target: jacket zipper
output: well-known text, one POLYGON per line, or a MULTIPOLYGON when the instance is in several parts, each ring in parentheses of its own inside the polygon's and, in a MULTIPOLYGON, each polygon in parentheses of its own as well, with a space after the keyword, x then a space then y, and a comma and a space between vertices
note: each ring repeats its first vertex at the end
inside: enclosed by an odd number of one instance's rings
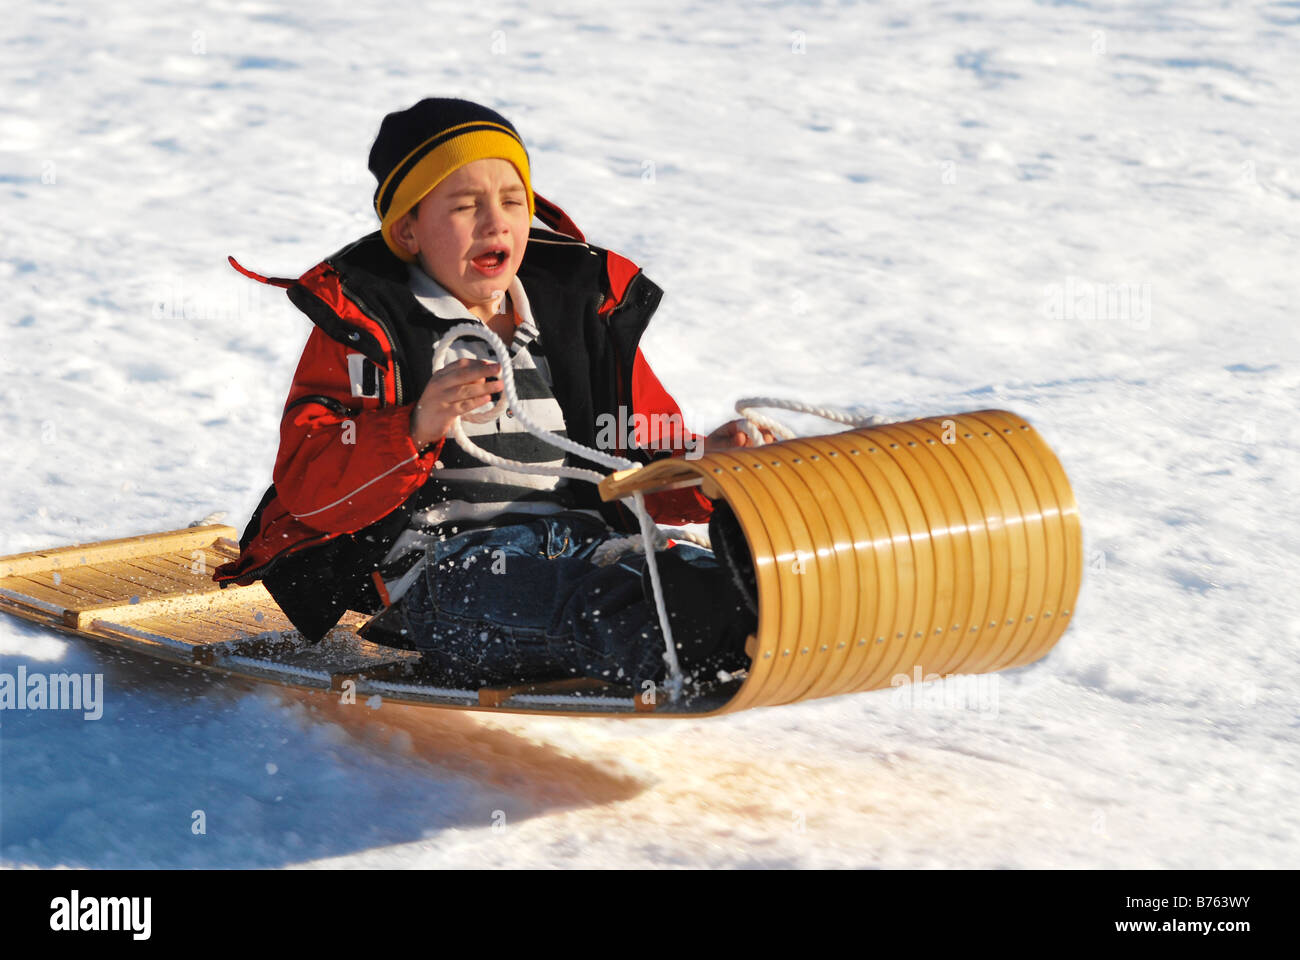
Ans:
POLYGON ((387 338, 393 365, 394 375, 395 405, 401 406, 403 401, 402 384, 402 379, 398 371, 400 365, 405 363, 400 344, 393 335, 392 330, 376 311, 372 308, 358 295, 341 273, 339 273, 341 290, 366 313, 367 317, 379 326, 387 338))

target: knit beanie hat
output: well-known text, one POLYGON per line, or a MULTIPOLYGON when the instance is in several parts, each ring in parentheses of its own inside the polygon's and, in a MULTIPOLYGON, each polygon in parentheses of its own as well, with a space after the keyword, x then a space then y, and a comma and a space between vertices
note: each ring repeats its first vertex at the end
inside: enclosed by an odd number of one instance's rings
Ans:
POLYGON ((518 132, 504 117, 489 108, 461 99, 427 98, 404 110, 386 115, 369 154, 368 166, 378 183, 373 202, 381 223, 381 233, 391 252, 408 263, 415 259, 391 239, 388 228, 456 169, 478 159, 499 158, 513 163, 526 189, 530 219, 535 211, 528 157, 518 132))

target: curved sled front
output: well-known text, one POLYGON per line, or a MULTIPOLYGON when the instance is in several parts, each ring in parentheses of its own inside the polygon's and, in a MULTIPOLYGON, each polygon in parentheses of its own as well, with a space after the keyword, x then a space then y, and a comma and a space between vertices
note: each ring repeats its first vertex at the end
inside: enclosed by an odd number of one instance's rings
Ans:
POLYGON ((600 485, 604 499, 698 485, 705 496, 729 503, 748 541, 758 587, 758 628, 749 645, 752 665, 739 690, 716 713, 863 691, 951 674, 989 672, 1030 663, 1046 655, 1067 627, 1082 577, 1082 539, 1077 506, 1061 463, 1031 425, 1012 413, 990 410, 924 419, 708 454, 696 460, 663 459, 647 467, 615 474, 600 485))

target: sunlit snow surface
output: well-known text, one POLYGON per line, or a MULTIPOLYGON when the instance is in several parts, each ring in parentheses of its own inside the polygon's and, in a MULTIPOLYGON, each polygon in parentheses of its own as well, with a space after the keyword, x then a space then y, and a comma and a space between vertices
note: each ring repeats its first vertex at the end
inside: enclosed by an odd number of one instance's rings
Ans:
POLYGON ((280 408, 309 323, 278 293, 234 276, 227 253, 260 272, 293 276, 373 225, 366 155, 382 114, 429 95, 462 95, 494 106, 516 123, 531 151, 536 189, 565 208, 594 241, 634 258, 668 293, 642 345, 696 429, 712 429, 743 395, 782 395, 904 417, 1003 406, 1031 419, 1063 458, 1081 504, 1089 569, 1073 627, 1046 661, 999 676, 982 705, 931 696, 909 706, 887 691, 702 721, 658 722, 516 718, 336 702, 127 657, 3 618, 0 667, 105 673, 105 716, 0 713, 0 863, 12 866, 1300 866, 1300 681, 1297 243, 1300 219, 1300 10, 1295 3, 989 3, 671 5, 496 3, 485 18, 465 4, 391 3, 380 21, 345 3, 18 4, 7 10, 0 70, 0 279, 0 554, 182 526, 219 509, 241 526, 270 477, 280 408))

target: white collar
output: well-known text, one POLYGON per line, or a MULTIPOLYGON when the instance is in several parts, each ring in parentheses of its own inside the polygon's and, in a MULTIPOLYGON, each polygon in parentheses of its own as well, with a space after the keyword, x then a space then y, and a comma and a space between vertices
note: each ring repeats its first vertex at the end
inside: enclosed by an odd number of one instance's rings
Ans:
MULTIPOLYGON (((464 304, 424 271, 418 263, 408 263, 408 285, 419 302, 437 316, 444 319, 462 319, 481 322, 464 304)), ((535 330, 535 323, 522 282, 516 274, 507 289, 507 293, 522 326, 535 330)), ((507 299, 503 296, 499 301, 497 313, 504 313, 507 299)))

